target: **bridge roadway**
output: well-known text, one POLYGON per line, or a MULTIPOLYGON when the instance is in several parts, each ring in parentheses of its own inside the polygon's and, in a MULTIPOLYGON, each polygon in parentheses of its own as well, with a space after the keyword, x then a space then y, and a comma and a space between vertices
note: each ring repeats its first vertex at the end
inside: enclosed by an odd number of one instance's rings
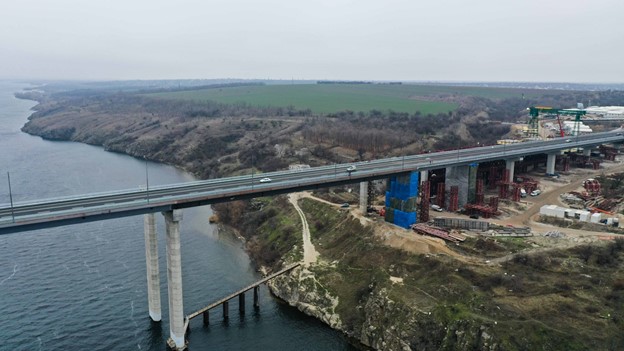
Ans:
POLYGON ((330 165, 295 171, 286 171, 240 176, 151 187, 147 189, 133 189, 17 203, 12 207, 6 204, 0 206, 0 234, 4 234, 136 215, 212 204, 220 202, 293 192, 384 178, 406 172, 428 170, 473 163, 516 158, 535 154, 554 153, 564 150, 579 147, 593 147, 602 144, 624 142, 624 137, 621 132, 614 131, 572 137, 505 145, 488 146, 400 157, 396 157, 356 163, 330 165), (357 166, 357 171, 348 174, 347 168, 353 164, 357 166), (273 181, 260 184, 259 179, 269 177, 273 181))

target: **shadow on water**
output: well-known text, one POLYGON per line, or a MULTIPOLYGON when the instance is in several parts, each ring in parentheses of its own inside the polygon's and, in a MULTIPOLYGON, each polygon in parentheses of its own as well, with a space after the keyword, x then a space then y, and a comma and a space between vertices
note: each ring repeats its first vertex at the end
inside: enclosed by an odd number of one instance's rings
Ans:
POLYGON ((150 319, 150 323, 147 332, 147 337, 148 349, 156 349, 163 346, 166 342, 166 338, 163 332, 163 327, 162 322, 155 322, 150 319))

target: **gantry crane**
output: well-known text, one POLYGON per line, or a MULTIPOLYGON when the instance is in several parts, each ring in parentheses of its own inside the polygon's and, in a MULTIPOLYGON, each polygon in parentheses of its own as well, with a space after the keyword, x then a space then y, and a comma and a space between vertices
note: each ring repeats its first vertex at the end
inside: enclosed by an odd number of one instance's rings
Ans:
POLYGON ((529 107, 529 114, 530 116, 528 133, 530 137, 538 136, 538 118, 540 113, 555 114, 559 125, 560 132, 560 136, 564 138, 564 133, 560 118, 560 115, 571 115, 575 116, 575 122, 573 134, 578 136, 580 132, 581 116, 586 115, 586 110, 559 109, 550 107, 540 106, 535 107, 529 107))

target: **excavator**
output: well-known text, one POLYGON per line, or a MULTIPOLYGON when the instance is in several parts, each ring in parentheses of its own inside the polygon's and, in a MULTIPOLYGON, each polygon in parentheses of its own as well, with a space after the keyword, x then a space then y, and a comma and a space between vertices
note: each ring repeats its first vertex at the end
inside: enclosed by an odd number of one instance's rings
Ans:
POLYGON ((575 130, 573 131, 573 135, 578 135, 580 132, 581 116, 586 115, 586 111, 582 110, 560 109, 544 106, 538 106, 534 107, 528 107, 530 117, 528 133, 530 137, 538 137, 538 118, 540 113, 551 114, 555 114, 559 126, 560 136, 563 138, 565 135, 561 121, 560 115, 571 115, 575 116, 575 130))

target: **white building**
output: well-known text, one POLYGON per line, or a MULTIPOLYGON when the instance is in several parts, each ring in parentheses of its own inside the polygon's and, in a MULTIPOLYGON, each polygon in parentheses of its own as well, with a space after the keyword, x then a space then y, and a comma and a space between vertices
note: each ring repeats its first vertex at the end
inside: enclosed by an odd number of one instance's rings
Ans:
POLYGON ((590 106, 585 109, 588 117, 611 118, 617 119, 620 118, 624 118, 624 106, 590 106))
POLYGON ((591 128, 580 121, 579 122, 575 121, 563 121, 562 123, 565 134, 575 136, 577 131, 577 124, 578 126, 578 130, 579 134, 586 134, 591 133, 593 132, 591 128))

